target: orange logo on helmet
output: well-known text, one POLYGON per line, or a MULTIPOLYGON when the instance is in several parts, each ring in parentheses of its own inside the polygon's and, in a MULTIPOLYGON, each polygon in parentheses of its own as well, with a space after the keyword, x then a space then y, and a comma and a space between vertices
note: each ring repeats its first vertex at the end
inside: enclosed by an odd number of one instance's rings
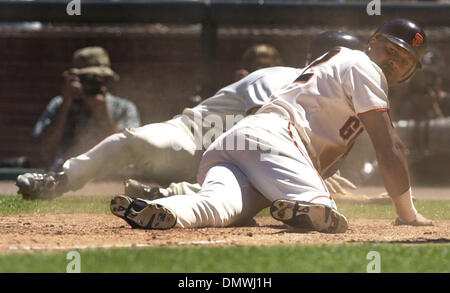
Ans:
POLYGON ((423 37, 420 33, 416 33, 416 34, 412 42, 413 47, 418 47, 422 45, 423 41, 423 37))

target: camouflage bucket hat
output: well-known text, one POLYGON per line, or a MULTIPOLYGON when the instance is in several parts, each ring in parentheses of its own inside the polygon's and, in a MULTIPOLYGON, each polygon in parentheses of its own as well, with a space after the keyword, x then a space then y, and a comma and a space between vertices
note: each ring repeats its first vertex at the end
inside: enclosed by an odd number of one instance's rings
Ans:
POLYGON ((96 46, 82 48, 76 51, 73 56, 73 68, 66 71, 64 71, 63 75, 66 76, 70 74, 81 75, 86 74, 90 74, 108 77, 112 77, 115 81, 119 80, 119 75, 112 70, 110 66, 110 60, 108 54, 104 48, 96 46))

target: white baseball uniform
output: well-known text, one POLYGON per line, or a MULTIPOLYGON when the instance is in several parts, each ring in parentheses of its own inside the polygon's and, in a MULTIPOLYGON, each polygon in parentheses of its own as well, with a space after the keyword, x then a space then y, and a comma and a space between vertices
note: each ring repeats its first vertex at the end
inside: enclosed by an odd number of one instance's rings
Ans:
POLYGON ((199 167, 198 180, 202 185, 201 190, 194 195, 181 195, 158 199, 154 201, 174 211, 177 216, 177 227, 227 226, 237 224, 250 219, 274 200, 283 199, 297 200, 323 204, 336 208, 322 179, 335 168, 340 159, 347 153, 356 137, 364 129, 357 115, 369 111, 386 111, 389 107, 387 96, 388 86, 381 69, 363 52, 344 48, 337 48, 317 59, 290 85, 280 90, 254 115, 247 117, 212 143, 203 156, 199 167))
MULTIPOLYGON (((127 129, 121 133, 111 135, 89 151, 66 161, 62 167, 68 178, 68 185, 71 190, 79 189, 89 181, 118 171, 131 164, 135 165, 141 173, 159 182, 169 182, 195 179, 195 175, 202 155, 207 146, 226 130, 230 128, 245 116, 246 112, 261 106, 267 101, 274 91, 292 82, 300 73, 301 69, 285 67, 274 67, 256 71, 241 80, 218 91, 214 96, 207 99, 195 107, 185 109, 182 116, 160 123, 149 124, 138 128, 127 129)), ((177 189, 183 191, 189 188, 188 184, 183 184, 177 189)))

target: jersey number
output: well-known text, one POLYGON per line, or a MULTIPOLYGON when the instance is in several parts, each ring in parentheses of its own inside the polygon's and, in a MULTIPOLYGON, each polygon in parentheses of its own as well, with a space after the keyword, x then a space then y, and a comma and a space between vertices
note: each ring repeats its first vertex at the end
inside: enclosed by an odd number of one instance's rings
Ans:
POLYGON ((357 117, 353 116, 352 116, 348 118, 348 119, 344 124, 339 131, 340 135, 344 140, 348 140, 355 132, 357 132, 360 127, 360 121, 357 117))
MULTIPOLYGON (((313 61, 303 72, 304 72, 311 68, 319 65, 328 61, 335 56, 341 51, 341 47, 335 47, 326 53, 326 54, 319 58, 313 61)), ((314 74, 315 73, 303 73, 293 82, 298 83, 305 83, 309 81, 314 74)))

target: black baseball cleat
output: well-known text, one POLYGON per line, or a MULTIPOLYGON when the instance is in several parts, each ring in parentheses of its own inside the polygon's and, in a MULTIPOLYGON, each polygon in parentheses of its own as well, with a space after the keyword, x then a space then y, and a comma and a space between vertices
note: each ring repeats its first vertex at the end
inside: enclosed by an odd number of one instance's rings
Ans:
POLYGON ((153 203, 148 203, 142 199, 134 198, 124 195, 118 195, 111 200, 110 209, 114 215, 123 219, 133 228, 148 229, 158 229, 163 230, 173 228, 176 224, 177 218, 176 214, 169 209, 159 204, 153 203))
POLYGON ((26 173, 18 176, 15 185, 19 187, 18 194, 22 194, 23 199, 32 200, 50 200, 60 196, 69 189, 66 188, 67 183, 67 179, 66 175, 62 172, 58 173, 51 172, 49 173, 26 173))
POLYGON ((327 233, 344 233, 348 227, 348 223, 346 217, 334 209, 328 206, 320 204, 316 204, 308 202, 288 200, 275 200, 270 207, 270 212, 273 218, 282 222, 289 226, 308 230, 312 230, 327 233))
POLYGON ((161 198, 165 197, 164 196, 160 191, 160 190, 159 186, 155 185, 148 185, 144 184, 132 179, 129 179, 124 182, 124 189, 125 195, 135 198, 140 198, 149 200, 153 200, 161 198))

